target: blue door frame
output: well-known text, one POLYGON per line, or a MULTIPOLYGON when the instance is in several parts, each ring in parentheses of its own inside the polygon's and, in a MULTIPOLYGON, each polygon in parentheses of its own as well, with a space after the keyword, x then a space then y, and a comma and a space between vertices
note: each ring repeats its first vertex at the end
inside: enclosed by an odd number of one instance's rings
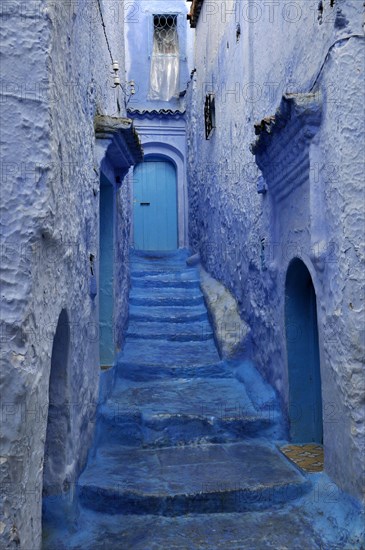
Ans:
POLYGON ((153 157, 136 166, 134 173, 134 248, 140 250, 174 250, 178 248, 177 198, 177 184, 176 169, 172 162, 162 159, 153 157))
POLYGON ((102 175, 100 190, 100 254, 99 277, 99 331, 100 353, 100 362, 101 366, 112 366, 114 357, 113 313, 114 293, 114 228, 115 218, 114 214, 115 198, 115 189, 102 175))
POLYGON ((314 442, 323 443, 323 430, 321 384, 316 299, 315 291, 309 271, 303 262, 299 259, 294 259, 289 266, 286 279, 285 315, 289 386, 289 416, 291 441, 299 443, 314 442))

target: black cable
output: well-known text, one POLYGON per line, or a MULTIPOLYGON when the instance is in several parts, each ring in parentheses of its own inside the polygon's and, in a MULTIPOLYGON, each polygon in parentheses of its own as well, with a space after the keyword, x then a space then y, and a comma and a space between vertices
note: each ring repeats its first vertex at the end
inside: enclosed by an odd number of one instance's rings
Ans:
POLYGON ((309 91, 312 92, 313 89, 317 83, 321 75, 328 58, 330 54, 332 49, 339 43, 346 41, 352 38, 359 38, 363 40, 364 40, 365 36, 358 34, 354 34, 340 38, 333 43, 329 48, 324 60, 312 86, 309 91))
POLYGON ((109 42, 106 31, 106 27, 103 16, 100 0, 97 0, 97 2, 99 9, 101 20, 102 25, 106 41, 112 64, 113 64, 114 60, 112 54, 109 42))

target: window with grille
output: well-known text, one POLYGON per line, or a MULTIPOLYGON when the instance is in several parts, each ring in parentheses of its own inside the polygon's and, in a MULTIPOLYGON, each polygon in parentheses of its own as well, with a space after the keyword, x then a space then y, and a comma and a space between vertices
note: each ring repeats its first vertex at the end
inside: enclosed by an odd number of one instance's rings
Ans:
POLYGON ((153 21, 154 25, 153 44, 153 49, 151 62, 150 83, 149 99, 167 101, 179 96, 179 79, 180 65, 179 44, 177 24, 177 15, 165 14, 154 15, 153 21))
POLYGON ((210 139, 216 125, 215 122, 215 98, 214 94, 209 94, 206 96, 204 113, 205 117, 205 135, 207 140, 210 139))

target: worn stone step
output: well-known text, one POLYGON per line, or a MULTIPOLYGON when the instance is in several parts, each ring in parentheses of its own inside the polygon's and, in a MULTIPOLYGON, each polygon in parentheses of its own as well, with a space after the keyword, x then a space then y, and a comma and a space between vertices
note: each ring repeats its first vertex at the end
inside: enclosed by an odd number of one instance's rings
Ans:
POLYGON ((120 354, 116 364, 116 371, 117 377, 128 380, 140 382, 145 382, 162 379, 161 380, 181 378, 228 378, 234 376, 232 371, 224 361, 218 361, 211 363, 207 362, 199 365, 193 364, 186 364, 180 361, 178 364, 162 365, 159 363, 149 363, 145 361, 137 362, 135 360, 131 362, 122 358, 120 354))
POLYGON ((200 282, 200 274, 198 269, 180 265, 179 271, 171 271, 168 269, 160 269, 146 270, 146 272, 143 268, 139 270, 131 270, 131 275, 132 279, 135 275, 138 280, 153 281, 158 281, 163 280, 175 282, 187 282, 191 281, 196 282, 200 282), (146 273, 142 278, 140 275, 141 273, 146 273), (156 274, 153 273, 155 270, 156 274))
POLYGON ((166 258, 161 258, 156 256, 145 258, 132 256, 131 261, 131 272, 133 276, 137 272, 145 274, 158 273, 158 274, 165 273, 179 273, 186 272, 197 273, 196 267, 191 267, 186 265, 187 253, 182 255, 176 255, 166 258))
POLYGON ((137 288, 135 289, 131 289, 129 297, 129 303, 133 305, 169 306, 173 305, 178 306, 186 306, 204 304, 204 299, 200 289, 193 289, 179 288, 175 289, 169 288, 162 288, 156 289, 152 292, 145 289, 137 288))
POLYGON ((187 366, 198 366, 202 364, 213 363, 219 362, 220 358, 213 340, 184 342, 184 343, 165 340, 143 339, 145 340, 134 339, 129 337, 126 340, 121 356, 123 360, 131 363, 151 365, 156 365, 161 367, 182 365, 187 366))
POLYGON ((179 262, 180 264, 188 258, 190 254, 189 250, 185 248, 179 248, 179 249, 168 251, 170 250, 164 251, 143 250, 131 249, 130 257, 132 261, 143 261, 144 263, 151 262, 163 262, 165 266, 170 262, 179 262))
MULTIPOLYGON (((71 528, 69 532, 48 529, 42 544, 43 550, 231 550, 307 550, 340 549, 339 543, 348 550, 359 548, 361 543, 356 537, 356 533, 348 533, 345 539, 344 530, 334 517, 332 522, 322 523, 320 531, 315 525, 311 516, 307 511, 288 503, 286 507, 272 510, 254 511, 250 513, 190 514, 186 516, 123 515, 119 514, 109 515, 87 509, 81 509, 78 515, 79 530, 75 533, 71 528)), ((63 500, 53 498, 47 509, 54 513, 51 519, 57 527, 68 513, 63 500)), ((47 518, 49 522, 50 511, 47 518)))
POLYGON ((202 513, 242 512, 262 509, 300 497, 309 489, 310 485, 305 477, 283 457, 277 449, 267 443, 256 442, 207 445, 145 449, 115 446, 100 450, 79 478, 78 492, 81 503, 85 506, 97 511, 107 510, 111 513, 151 514, 172 516, 193 513, 202 513))
POLYGON ((188 268, 190 269, 181 269, 177 272, 162 271, 156 270, 154 272, 148 271, 135 271, 131 273, 131 278, 132 286, 161 287, 165 287, 179 285, 190 287, 191 285, 200 286, 200 281, 199 272, 195 269, 188 268))
POLYGON ((143 263, 139 264, 131 264, 131 277, 133 278, 144 279, 149 277, 166 278, 164 277, 171 278, 190 277, 199 278, 199 271, 195 268, 187 267, 180 264, 170 265, 168 266, 164 265, 152 264, 150 265, 143 263))
POLYGON ((163 288, 179 288, 200 289, 200 283, 198 279, 194 278, 190 279, 186 279, 180 278, 176 276, 172 277, 168 277, 166 274, 161 276, 148 276, 132 277, 131 281, 131 285, 132 289, 137 288, 143 288, 150 292, 154 289, 163 288))
POLYGON ((104 445, 111 441, 125 445, 151 445, 168 446, 201 442, 224 442, 258 435, 272 431, 277 417, 277 411, 269 404, 265 403, 253 404, 244 387, 237 379, 209 379, 195 378, 158 381, 153 383, 142 383, 138 384, 119 381, 110 399, 99 408, 98 444, 104 445))
POLYGON ((133 320, 128 324, 127 334, 127 338, 142 339, 148 338, 151 339, 160 339, 183 342, 190 341, 200 341, 213 339, 214 334, 211 326, 209 322, 192 322, 188 324, 159 322, 146 322, 145 320, 133 321, 133 320))
POLYGON ((132 322, 137 320, 141 320, 147 322, 163 322, 188 323, 198 321, 208 321, 208 317, 206 308, 204 304, 194 306, 176 307, 170 306, 139 306, 131 305, 129 309, 129 320, 132 322))

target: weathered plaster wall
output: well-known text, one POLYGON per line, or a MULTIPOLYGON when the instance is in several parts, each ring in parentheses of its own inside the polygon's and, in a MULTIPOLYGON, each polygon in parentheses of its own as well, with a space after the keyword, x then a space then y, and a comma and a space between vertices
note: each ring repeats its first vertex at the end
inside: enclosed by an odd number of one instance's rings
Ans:
POLYGON ((115 287, 114 306, 114 328, 115 348, 116 352, 120 351, 124 342, 125 330, 128 317, 129 307, 130 267, 129 259, 130 249, 130 240, 132 213, 130 193, 130 185, 128 179, 127 175, 117 191, 116 204, 116 231, 115 254, 117 261, 115 261, 115 279, 116 283, 115 287))
MULTIPOLYGON (((94 158, 95 139, 93 121, 96 112, 123 116, 125 111, 123 98, 119 91, 120 111, 110 77, 110 61, 96 1, 54 2, 41 0, 27 3, 21 2, 4 3, 1 10, 3 44, 2 69, 8 80, 3 84, 1 136, 3 157, 1 189, 1 262, 3 270, 1 292, 2 384, 1 388, 3 437, 1 465, 3 496, 0 528, 1 548, 20 547, 28 550, 40 547, 42 478, 48 407, 48 395, 53 338, 61 311, 66 309, 70 324, 70 339, 65 392, 68 401, 70 420, 65 464, 57 479, 56 491, 72 484, 85 459, 93 428, 93 416, 98 393, 99 367, 97 298, 90 298, 91 253, 98 263, 99 167, 94 158)), ((103 3, 104 18, 109 40, 124 75, 123 3, 103 3)), ((127 282, 124 276, 120 296, 127 292, 127 282)), ((128 223, 119 221, 121 230, 128 233, 128 223)))
POLYGON ((188 93, 188 168, 190 223, 190 239, 194 250, 200 252, 204 267, 236 295, 242 318, 250 325, 253 344, 253 357, 259 369, 278 391, 286 408, 289 400, 284 317, 285 275, 291 258, 301 256, 310 271, 316 292, 319 327, 324 425, 325 465, 327 471, 342 488, 359 497, 362 490, 364 435, 364 374, 362 361, 364 340, 364 307, 361 301, 364 285, 364 233, 362 172, 364 167, 361 147, 364 142, 363 41, 363 2, 350 0, 322 1, 323 10, 318 10, 318 4, 305 1, 263 3, 244 1, 205 2, 196 31, 196 69, 188 93), (254 123, 275 114, 284 93, 306 93, 312 90, 321 106, 321 125, 304 155, 302 148, 294 150, 284 127, 273 142, 271 160, 283 150, 289 157, 265 171, 268 179, 275 179, 275 170, 292 190, 285 199, 272 188, 263 195, 257 193, 258 168, 249 146, 255 141, 254 123), (209 142, 204 137, 204 99, 208 92, 216 93, 216 128, 209 142), (304 162, 296 173, 298 155, 304 162))

